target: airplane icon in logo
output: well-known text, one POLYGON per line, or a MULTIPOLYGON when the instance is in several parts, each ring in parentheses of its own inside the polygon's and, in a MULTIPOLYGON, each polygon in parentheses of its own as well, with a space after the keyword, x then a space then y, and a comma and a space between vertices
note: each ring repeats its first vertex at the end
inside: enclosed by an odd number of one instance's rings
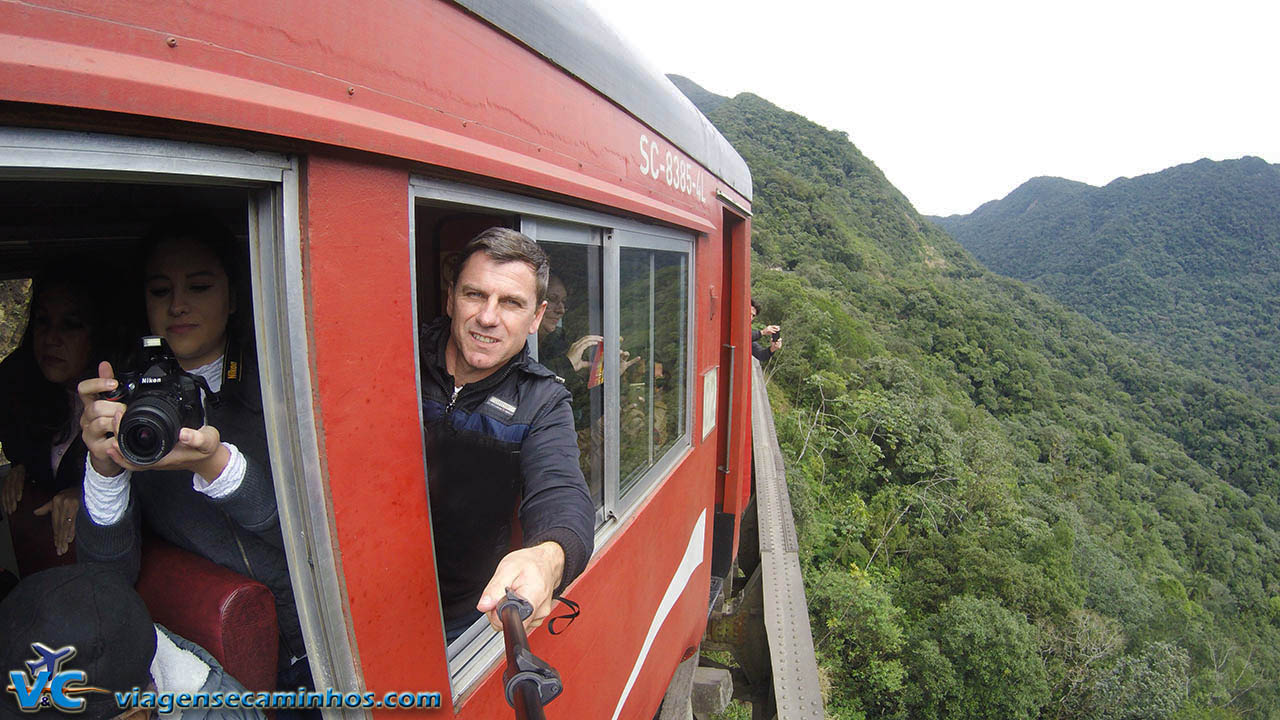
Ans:
POLYGON ((51 648, 43 643, 37 642, 31 644, 32 649, 40 655, 37 659, 25 661, 30 677, 38 677, 41 671, 47 669, 51 677, 61 672, 62 665, 76 655, 76 649, 72 646, 65 646, 56 650, 51 648))

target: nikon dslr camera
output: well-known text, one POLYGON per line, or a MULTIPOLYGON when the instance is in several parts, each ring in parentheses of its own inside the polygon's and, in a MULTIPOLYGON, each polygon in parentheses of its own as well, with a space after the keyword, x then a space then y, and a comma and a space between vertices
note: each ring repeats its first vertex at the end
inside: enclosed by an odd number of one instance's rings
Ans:
POLYGON ((201 391, 213 396, 205 379, 182 369, 164 338, 157 336, 146 336, 141 339, 141 352, 131 371, 119 373, 117 389, 101 395, 105 399, 128 404, 119 424, 117 436, 119 448, 123 457, 132 464, 142 466, 154 464, 176 447, 181 427, 198 428, 205 424, 201 391))

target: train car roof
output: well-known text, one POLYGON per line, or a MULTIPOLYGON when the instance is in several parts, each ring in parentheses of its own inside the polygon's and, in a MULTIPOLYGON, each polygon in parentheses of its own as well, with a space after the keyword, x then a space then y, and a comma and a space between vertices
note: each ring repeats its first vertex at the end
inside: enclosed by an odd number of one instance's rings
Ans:
POLYGON ((453 0, 458 4, 524 44, 619 105, 692 157, 749 201, 752 196, 751 176, 747 164, 713 125, 668 79, 642 62, 630 45, 580 0, 558 0, 554 2, 538 2, 531 0, 453 0))

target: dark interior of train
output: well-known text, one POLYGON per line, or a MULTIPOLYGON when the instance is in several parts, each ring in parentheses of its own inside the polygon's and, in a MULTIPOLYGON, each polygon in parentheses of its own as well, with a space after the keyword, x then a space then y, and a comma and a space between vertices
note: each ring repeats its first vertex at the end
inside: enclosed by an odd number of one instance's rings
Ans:
POLYGON ((424 323, 442 314, 444 309, 445 291, 444 269, 452 254, 461 249, 469 240, 489 227, 502 227, 518 229, 518 218, 512 215, 502 215, 471 211, 459 208, 418 204, 415 210, 416 248, 416 264, 418 316, 424 323))
POLYGON ((123 183, 116 182, 4 180, 0 182, 0 280, 31 278, 45 265, 81 257, 114 272, 127 270, 139 241, 154 222, 179 213, 196 212, 215 215, 239 237, 247 237, 247 190, 241 188, 123 183))
MULTIPOLYGON (((142 299, 142 272, 137 254, 141 240, 155 223, 190 212, 218 218, 243 244, 247 241, 248 189, 229 187, 126 183, 88 180, 0 180, 0 373, 6 381, 34 368, 28 330, 32 281, 42 276, 87 275, 100 280, 92 298, 96 312, 110 328, 96 335, 107 340, 117 358, 146 332, 142 299)), ((74 550, 59 558, 53 551, 46 518, 28 522, 37 497, 26 497, 11 519, 6 512, 0 535, 0 569, 27 573, 74 558, 74 550), (10 536, 32 539, 29 547, 11 541, 10 536), (16 523, 36 533, 17 532, 16 523)), ((0 454, 0 478, 8 477, 9 461, 0 454)), ((239 262, 247 263, 247 252, 241 252, 239 262)))
MULTIPOLYGON (((15 430, 9 406, 20 406, 38 414, 40 407, 57 407, 61 403, 34 401, 25 387, 46 385, 52 389, 38 399, 64 399, 81 377, 92 376, 103 353, 123 359, 146 333, 142 240, 155 227, 175 220, 222 223, 236 242, 219 260, 234 264, 232 296, 248 298, 248 238, 252 189, 246 187, 112 182, 105 178, 0 180, 0 388, 6 408, 0 415, 0 440, 12 439, 10 451, 23 457, 0 461, 0 487, 16 477, 23 489, 20 501, 0 527, 0 586, 48 567, 76 561, 76 543, 57 553, 57 527, 34 511, 55 492, 76 473, 63 471, 61 459, 74 455, 69 448, 52 458, 54 484, 22 482, 30 466, 52 460, 45 449, 59 437, 75 446, 78 406, 72 403, 68 422, 47 425, 55 435, 15 430), (90 361, 69 380, 53 382, 28 329, 32 293, 48 276, 59 280, 45 287, 88 287, 85 292, 59 290, 75 318, 62 328, 63 337, 86 316, 91 322, 90 361)), ((276 687, 280 674, 275 633, 245 634, 244 628, 275 626, 276 603, 271 592, 258 581, 162 538, 168 536, 147 525, 144 529, 136 587, 156 621, 205 648, 217 648, 215 658, 248 689, 267 690, 276 687)), ((53 327, 53 299, 36 308, 35 326, 53 327)), ((231 319, 250 336, 248 304, 241 304, 231 319)), ((198 292, 193 279, 186 292, 198 292)), ((62 348, 73 343, 59 339, 62 348)))

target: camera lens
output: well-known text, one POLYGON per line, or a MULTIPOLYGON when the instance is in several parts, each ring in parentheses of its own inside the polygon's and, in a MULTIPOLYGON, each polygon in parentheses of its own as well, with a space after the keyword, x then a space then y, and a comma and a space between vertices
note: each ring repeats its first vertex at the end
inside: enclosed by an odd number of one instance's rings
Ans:
POLYGON ((141 454, 153 453, 160 439, 156 430, 148 426, 141 425, 136 427, 131 435, 131 446, 135 448, 141 454))
POLYGON ((118 436, 120 451, 124 458, 135 465, 142 466, 153 464, 165 456, 176 445, 181 425, 181 418, 177 407, 173 401, 161 395, 149 395, 138 399, 129 405, 121 420, 118 436))

